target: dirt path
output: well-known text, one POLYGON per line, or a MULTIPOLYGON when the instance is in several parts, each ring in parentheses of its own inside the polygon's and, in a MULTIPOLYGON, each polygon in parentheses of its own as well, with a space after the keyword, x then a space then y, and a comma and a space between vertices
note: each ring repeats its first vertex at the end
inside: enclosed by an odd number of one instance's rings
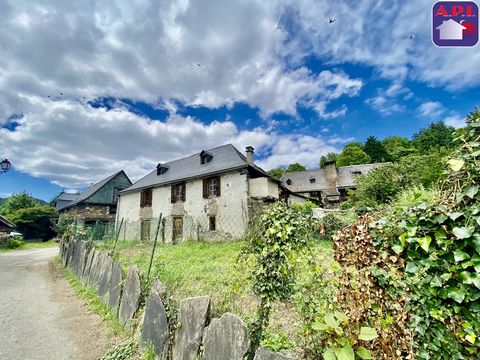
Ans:
POLYGON ((91 314, 66 281, 61 266, 55 262, 54 257, 59 253, 57 248, 40 249, 11 252, 0 254, 0 359, 57 360, 73 359, 78 360, 96 360, 114 343, 115 339, 108 336, 108 330, 98 315, 91 314))

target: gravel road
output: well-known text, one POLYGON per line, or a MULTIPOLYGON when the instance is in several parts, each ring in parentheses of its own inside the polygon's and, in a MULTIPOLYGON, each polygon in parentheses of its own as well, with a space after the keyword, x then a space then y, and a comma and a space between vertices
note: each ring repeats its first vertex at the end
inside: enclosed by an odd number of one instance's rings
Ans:
POLYGON ((63 275, 63 268, 53 259, 58 253, 58 247, 32 250, 14 251, 0 254, 0 359, 18 360, 64 360, 68 359, 83 360, 91 360, 98 359, 114 341, 99 316, 90 313, 82 301, 76 296, 63 275))

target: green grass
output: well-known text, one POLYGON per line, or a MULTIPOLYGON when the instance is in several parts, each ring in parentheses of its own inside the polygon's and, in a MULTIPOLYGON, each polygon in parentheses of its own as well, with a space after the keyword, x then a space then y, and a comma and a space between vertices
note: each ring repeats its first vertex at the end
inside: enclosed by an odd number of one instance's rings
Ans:
MULTIPOLYGON (((189 297, 208 295, 212 301, 212 315, 217 318, 225 312, 230 312, 239 316, 249 325, 255 320, 258 301, 252 291, 251 282, 248 277, 250 263, 238 260, 245 242, 239 241, 224 243, 209 243, 187 242, 176 245, 161 244, 157 246, 149 281, 145 286, 147 291, 156 277, 167 286, 169 306, 177 310, 180 300, 189 297)), ((280 303, 275 304, 268 327, 265 332, 264 345, 276 350, 294 347, 298 340, 301 323, 299 307, 304 305, 303 300, 298 300, 306 289, 316 297, 325 299, 324 304, 331 299, 334 273, 339 269, 333 258, 332 242, 321 241, 312 250, 318 266, 315 273, 306 261, 300 262, 299 281, 297 295, 292 302, 280 303), (327 278, 317 289, 308 286, 314 277, 328 273, 327 278)), ((152 244, 133 242, 119 242, 117 246, 117 252, 124 271, 130 266, 138 266, 145 284, 152 244)), ((109 242, 97 246, 110 249, 113 243, 109 242)))
POLYGON ((58 243, 51 240, 45 242, 35 241, 26 241, 19 247, 12 249, 6 247, 2 245, 0 245, 0 252, 15 251, 21 250, 36 249, 43 248, 58 247, 59 243, 58 243))

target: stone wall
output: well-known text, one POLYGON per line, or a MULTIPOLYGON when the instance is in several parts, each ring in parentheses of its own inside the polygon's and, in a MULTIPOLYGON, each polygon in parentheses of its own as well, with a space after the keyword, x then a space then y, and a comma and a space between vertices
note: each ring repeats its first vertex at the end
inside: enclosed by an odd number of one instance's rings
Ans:
MULTIPOLYGON (((137 331, 139 344, 142 349, 150 343, 158 359, 189 360, 199 359, 206 360, 240 360, 244 358, 250 346, 247 327, 239 317, 230 313, 225 313, 219 319, 210 317, 210 298, 206 295, 181 300, 176 318, 170 318, 165 309, 165 302, 167 290, 160 281, 155 280, 151 290, 145 301, 145 307, 140 310, 141 296, 141 281, 139 271, 134 266, 128 269, 126 279, 122 282, 122 267, 109 254, 88 246, 84 241, 61 242, 60 255, 64 266, 69 268, 77 278, 95 288, 100 298, 110 307, 111 311, 125 327, 130 328, 136 323, 134 319, 141 313, 141 320, 137 331), (175 326, 176 331, 170 331, 175 326)), ((255 360, 293 360, 291 356, 285 354, 272 352, 260 347, 255 354, 255 360)))
POLYGON ((94 222, 98 221, 110 223, 114 223, 116 215, 109 213, 110 205, 88 204, 78 204, 80 205, 73 206, 62 211, 63 212, 70 214, 76 219, 79 225, 85 225, 86 222, 94 222))

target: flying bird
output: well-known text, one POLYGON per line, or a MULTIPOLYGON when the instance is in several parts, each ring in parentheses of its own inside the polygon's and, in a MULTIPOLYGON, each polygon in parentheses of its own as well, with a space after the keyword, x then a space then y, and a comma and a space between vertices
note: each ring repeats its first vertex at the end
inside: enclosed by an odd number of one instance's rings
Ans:
POLYGON ((415 37, 415 34, 411 34, 409 38, 412 39, 416 38, 415 37))
POLYGON ((63 92, 61 92, 60 95, 63 96, 63 92))
POLYGON ((197 63, 197 66, 200 67, 201 67, 201 65, 197 63))
POLYGON ((336 21, 336 19, 334 18, 329 18, 329 23, 332 23, 336 21))

